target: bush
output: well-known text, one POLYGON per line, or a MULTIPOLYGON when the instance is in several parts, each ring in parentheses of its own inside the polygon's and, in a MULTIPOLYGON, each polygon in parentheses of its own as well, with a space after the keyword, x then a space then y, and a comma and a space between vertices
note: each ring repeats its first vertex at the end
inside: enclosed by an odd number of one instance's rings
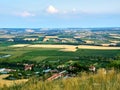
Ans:
POLYGON ((112 67, 113 67, 117 69, 120 69, 120 60, 113 60, 115 61, 111 61, 109 65, 107 66, 112 67))

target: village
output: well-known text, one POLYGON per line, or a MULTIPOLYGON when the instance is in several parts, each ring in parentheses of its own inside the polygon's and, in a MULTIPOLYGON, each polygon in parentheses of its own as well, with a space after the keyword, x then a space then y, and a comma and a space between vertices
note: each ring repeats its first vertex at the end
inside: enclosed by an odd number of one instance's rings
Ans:
POLYGON ((76 77, 78 73, 79 74, 81 72, 90 72, 94 74, 96 71, 96 70, 95 66, 92 65, 88 67, 86 66, 81 66, 77 63, 74 61, 71 60, 66 63, 61 65, 59 65, 55 66, 57 67, 53 66, 55 67, 49 65, 45 65, 45 64, 41 66, 42 65, 36 64, 30 64, 26 63, 22 64, 23 63, 18 63, 15 65, 13 66, 16 67, 18 66, 19 68, 15 69, 5 68, 0 68, 0 75, 8 75, 6 74, 10 75, 4 79, 9 80, 15 80, 24 79, 28 79, 34 76, 35 76, 41 80, 51 80, 49 81, 57 79, 64 78, 76 77), (22 69, 19 69, 20 67, 22 69))

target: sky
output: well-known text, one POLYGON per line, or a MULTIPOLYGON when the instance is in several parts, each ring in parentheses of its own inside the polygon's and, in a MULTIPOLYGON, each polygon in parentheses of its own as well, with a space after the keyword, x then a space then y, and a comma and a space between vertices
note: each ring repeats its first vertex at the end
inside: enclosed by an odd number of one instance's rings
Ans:
POLYGON ((72 28, 82 28, 101 27, 119 27, 120 25, 120 0, 0 0, 0 28, 72 28))

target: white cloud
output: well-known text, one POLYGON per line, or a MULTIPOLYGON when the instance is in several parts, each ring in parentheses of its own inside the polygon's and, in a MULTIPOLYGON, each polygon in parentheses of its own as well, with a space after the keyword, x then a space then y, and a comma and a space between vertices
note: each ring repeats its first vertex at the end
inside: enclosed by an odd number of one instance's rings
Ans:
POLYGON ((50 14, 58 13, 58 8, 57 10, 54 6, 50 5, 51 6, 48 6, 47 10, 46 8, 47 13, 52 13, 50 14))
POLYGON ((35 14, 33 13, 31 13, 27 11, 22 11, 24 12, 16 13, 17 16, 26 17, 35 16, 35 14))

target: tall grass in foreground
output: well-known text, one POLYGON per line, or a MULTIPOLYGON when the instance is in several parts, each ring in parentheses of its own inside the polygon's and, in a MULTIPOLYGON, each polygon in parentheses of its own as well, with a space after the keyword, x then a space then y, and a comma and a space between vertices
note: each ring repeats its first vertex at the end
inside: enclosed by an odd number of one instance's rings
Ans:
POLYGON ((109 71, 105 74, 105 72, 101 69, 102 70, 98 70, 98 73, 93 75, 94 74, 88 74, 84 72, 80 74, 81 75, 77 77, 64 79, 60 80, 50 81, 38 81, 34 79, 32 79, 28 82, 26 84, 16 85, 18 86, 6 87, 2 88, 2 90, 120 90, 120 72, 116 72, 114 69, 109 71))

